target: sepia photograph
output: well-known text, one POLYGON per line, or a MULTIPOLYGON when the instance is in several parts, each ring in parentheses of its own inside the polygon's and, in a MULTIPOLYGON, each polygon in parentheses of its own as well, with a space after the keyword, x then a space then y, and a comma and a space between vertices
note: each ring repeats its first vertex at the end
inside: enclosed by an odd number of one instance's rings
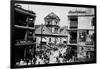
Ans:
POLYGON ((67 4, 53 3, 39 2, 35 2, 29 1, 31 2, 25 1, 11 1, 11 68, 21 68, 36 67, 49 66, 66 65, 81 64, 96 63, 96 6, 88 5, 83 5, 67 4))

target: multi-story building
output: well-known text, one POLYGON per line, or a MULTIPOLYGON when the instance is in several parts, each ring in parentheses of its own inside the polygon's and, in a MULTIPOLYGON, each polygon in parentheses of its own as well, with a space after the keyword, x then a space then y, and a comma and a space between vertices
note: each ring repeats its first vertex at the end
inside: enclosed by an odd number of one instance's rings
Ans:
POLYGON ((35 47, 35 29, 34 24, 35 18, 36 16, 34 12, 29 10, 23 9, 20 5, 16 5, 14 8, 14 16, 13 31, 13 39, 14 49, 13 53, 14 51, 15 60, 13 61, 18 62, 22 59, 24 60, 25 59, 29 59, 33 57, 34 57, 35 47), (30 52, 31 54, 29 57, 30 52), (31 49, 31 53, 30 51, 31 49))
POLYGON ((73 47, 74 47, 77 52, 76 57, 79 58, 86 58, 86 57, 90 58, 91 56, 91 60, 93 58, 95 50, 94 52, 95 47, 94 49, 95 46, 94 45, 95 39, 94 41, 95 35, 95 31, 94 33, 95 27, 94 28, 95 22, 95 17, 94 10, 92 9, 85 8, 87 9, 82 11, 77 10, 73 11, 69 11, 69 16, 68 14, 69 22, 70 22, 69 24, 69 28, 68 32, 69 30, 68 41, 68 45, 72 46, 73 47))
POLYGON ((66 27, 64 28, 60 28, 59 24, 60 20, 60 19, 55 13, 51 12, 51 13, 47 15, 44 19, 45 20, 45 24, 44 25, 40 25, 38 28, 37 27, 35 31, 36 37, 36 41, 37 45, 40 44, 41 41, 45 41, 47 45, 51 43, 56 44, 54 45, 58 44, 63 43, 61 44, 66 43, 67 45, 67 36, 66 31, 67 33, 67 28, 66 27))

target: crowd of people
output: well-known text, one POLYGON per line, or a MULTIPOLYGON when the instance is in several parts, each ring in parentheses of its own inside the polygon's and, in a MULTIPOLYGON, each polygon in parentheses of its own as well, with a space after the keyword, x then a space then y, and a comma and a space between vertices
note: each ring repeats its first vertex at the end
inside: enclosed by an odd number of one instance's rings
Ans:
POLYGON ((49 64, 62 63, 68 63, 76 61, 75 60, 75 52, 71 47, 65 46, 61 46, 63 47, 60 47, 49 49, 37 51, 36 52, 35 56, 31 58, 22 59, 18 62, 16 62, 16 65, 34 65, 45 64, 49 64))

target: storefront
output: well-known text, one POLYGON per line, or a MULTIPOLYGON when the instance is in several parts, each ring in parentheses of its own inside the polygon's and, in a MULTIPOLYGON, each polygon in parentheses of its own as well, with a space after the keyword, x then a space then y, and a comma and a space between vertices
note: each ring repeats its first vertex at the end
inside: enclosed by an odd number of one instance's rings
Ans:
POLYGON ((88 46, 81 46, 77 47, 77 59, 79 59, 80 60, 81 58, 81 61, 85 61, 83 62, 87 61, 91 61, 92 60, 93 62, 94 58, 94 54, 95 56, 94 52, 95 54, 94 47, 90 46, 86 45, 88 46))

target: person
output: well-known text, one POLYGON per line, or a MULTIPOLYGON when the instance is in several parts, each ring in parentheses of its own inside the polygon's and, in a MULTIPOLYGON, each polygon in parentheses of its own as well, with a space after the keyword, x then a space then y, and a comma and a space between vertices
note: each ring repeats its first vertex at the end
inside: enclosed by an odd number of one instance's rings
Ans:
POLYGON ((21 61, 20 60, 19 65, 27 65, 22 58, 21 61))
POLYGON ((63 57, 62 56, 60 57, 59 58, 60 63, 63 63, 63 57))
POLYGON ((31 58, 31 46, 30 46, 26 48, 24 54, 25 61, 27 62, 27 66, 28 64, 28 63, 31 58))
POLYGON ((66 51, 66 56, 65 54, 66 62, 70 60, 71 58, 70 52, 70 48, 68 47, 66 51))
POLYGON ((75 53, 74 49, 71 49, 70 53, 71 55, 71 59, 73 59, 74 61, 75 53))
POLYGON ((49 63, 56 63, 56 57, 54 55, 50 55, 50 58, 49 63))
POLYGON ((54 50, 51 50, 49 58, 49 63, 56 63, 57 62, 56 57, 55 53, 54 55, 54 50))

